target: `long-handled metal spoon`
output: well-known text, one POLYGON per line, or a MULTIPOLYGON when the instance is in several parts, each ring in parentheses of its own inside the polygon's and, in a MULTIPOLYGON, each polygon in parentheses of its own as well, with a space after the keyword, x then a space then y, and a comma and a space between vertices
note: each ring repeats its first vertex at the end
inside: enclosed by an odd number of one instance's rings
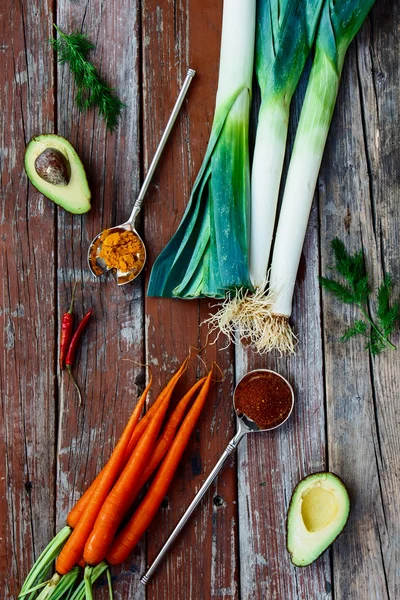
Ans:
POLYGON ((157 166, 163 150, 187 92, 191 82, 195 74, 195 70, 189 69, 186 77, 159 144, 131 213, 129 219, 124 223, 106 230, 98 234, 92 241, 89 247, 88 254, 88 262, 89 268, 95 278, 112 269, 115 273, 118 285, 123 285, 130 282, 138 276, 142 270, 144 266, 146 258, 146 250, 143 241, 136 230, 135 226, 135 222, 141 210, 144 198, 152 177, 157 166), (125 230, 133 232, 137 238, 142 247, 141 252, 138 253, 138 266, 128 272, 124 272, 107 267, 103 259, 99 257, 103 238, 103 234, 107 233, 107 235, 125 230))
POLYGON ((178 536, 210 486, 213 481, 222 468, 227 459, 235 452, 238 445, 242 438, 248 433, 255 432, 269 431, 280 427, 289 417, 292 412, 294 403, 294 395, 293 390, 288 381, 276 372, 266 369, 252 370, 244 376, 235 387, 233 399, 233 403, 237 419, 237 432, 228 445, 218 461, 187 509, 150 567, 141 579, 142 584, 147 584, 151 577, 178 536), (279 377, 286 383, 291 395, 291 406, 279 422, 275 422, 274 426, 264 429, 260 429, 255 422, 250 419, 238 409, 235 402, 239 385, 243 385, 247 378, 251 378, 263 373, 271 373, 279 377))

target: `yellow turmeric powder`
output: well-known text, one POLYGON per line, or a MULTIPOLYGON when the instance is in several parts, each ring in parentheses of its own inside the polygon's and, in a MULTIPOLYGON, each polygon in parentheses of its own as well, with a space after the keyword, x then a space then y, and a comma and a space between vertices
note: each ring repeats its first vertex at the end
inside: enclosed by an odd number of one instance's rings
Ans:
POLYGON ((111 233, 105 231, 101 238, 101 247, 99 257, 103 259, 107 267, 116 269, 122 272, 140 271, 143 265, 144 257, 144 248, 140 239, 136 236, 134 232, 125 230, 111 233))

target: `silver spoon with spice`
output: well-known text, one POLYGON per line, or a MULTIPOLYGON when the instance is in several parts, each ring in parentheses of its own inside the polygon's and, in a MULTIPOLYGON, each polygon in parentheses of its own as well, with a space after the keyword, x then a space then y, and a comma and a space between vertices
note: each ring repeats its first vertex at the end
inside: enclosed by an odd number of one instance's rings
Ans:
POLYGON ((111 270, 115 276, 119 286, 131 282, 139 275, 143 268, 146 260, 146 249, 143 241, 136 229, 135 223, 142 207, 143 201, 152 177, 157 166, 163 150, 195 73, 194 69, 189 69, 186 77, 159 144, 129 218, 125 223, 103 231, 92 240, 88 252, 88 262, 89 268, 93 275, 97 277, 111 270))
POLYGON ((180 533, 186 523, 229 457, 235 452, 242 438, 249 433, 270 431, 279 427, 284 424, 291 414, 294 406, 294 395, 292 387, 286 379, 274 371, 266 369, 260 369, 248 372, 238 383, 234 391, 233 404, 237 419, 237 432, 228 445, 215 466, 203 484, 150 567, 140 580, 143 584, 147 583, 180 533))

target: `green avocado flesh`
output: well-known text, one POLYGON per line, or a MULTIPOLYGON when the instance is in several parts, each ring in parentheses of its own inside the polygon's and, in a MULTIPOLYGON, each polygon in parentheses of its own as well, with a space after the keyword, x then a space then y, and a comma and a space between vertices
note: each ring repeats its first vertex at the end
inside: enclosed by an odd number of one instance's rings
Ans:
POLYGON ((297 566, 307 566, 317 559, 332 543, 344 528, 348 518, 350 507, 350 500, 346 487, 339 477, 329 472, 323 472, 310 475, 302 480, 296 487, 292 495, 287 516, 287 548, 291 555, 292 563, 297 566))
POLYGON ((79 214, 88 212, 91 207, 90 201, 91 195, 83 165, 73 146, 63 137, 53 134, 44 134, 33 138, 26 147, 24 161, 26 172, 32 184, 44 195, 70 213, 79 214))

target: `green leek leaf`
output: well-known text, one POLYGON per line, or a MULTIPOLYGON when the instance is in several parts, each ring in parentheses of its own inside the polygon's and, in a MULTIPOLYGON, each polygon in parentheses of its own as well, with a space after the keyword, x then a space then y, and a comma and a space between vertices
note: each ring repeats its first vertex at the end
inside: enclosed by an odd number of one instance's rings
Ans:
POLYGON ((216 108, 210 139, 202 166, 196 180, 183 218, 175 234, 154 263, 147 292, 149 296, 192 298, 206 296, 223 298, 227 290, 243 287, 251 288, 248 269, 250 177, 248 134, 254 50, 255 20, 255 0, 230 0, 224 4, 220 67, 216 108))

